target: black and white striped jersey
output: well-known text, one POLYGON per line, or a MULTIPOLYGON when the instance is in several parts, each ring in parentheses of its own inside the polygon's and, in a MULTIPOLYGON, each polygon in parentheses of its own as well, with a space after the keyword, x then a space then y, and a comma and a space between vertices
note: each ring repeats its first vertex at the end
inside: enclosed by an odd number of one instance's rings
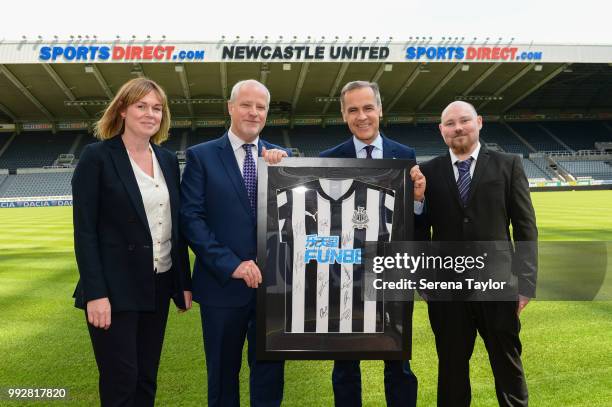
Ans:
POLYGON ((340 333, 371 333, 384 332, 383 299, 368 295, 365 302, 362 296, 364 280, 364 267, 361 253, 366 242, 387 242, 391 239, 395 191, 352 179, 319 179, 277 191, 278 221, 280 240, 288 245, 290 260, 285 271, 286 290, 285 297, 285 332, 290 333, 316 332, 321 333, 331 332, 340 333))

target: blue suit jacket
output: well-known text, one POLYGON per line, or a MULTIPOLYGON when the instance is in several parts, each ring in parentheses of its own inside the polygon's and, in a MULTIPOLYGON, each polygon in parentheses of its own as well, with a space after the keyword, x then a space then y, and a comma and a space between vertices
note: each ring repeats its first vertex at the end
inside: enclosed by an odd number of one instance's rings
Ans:
MULTIPOLYGON (((380 134, 383 140, 383 158, 388 159, 396 158, 397 159, 415 159, 416 157, 414 149, 396 142, 384 136, 381 131, 380 134)), ((357 158, 353 139, 351 136, 346 142, 320 153, 319 157, 350 158, 357 158)))
MULTIPOLYGON (((257 246, 256 233, 257 223, 251 212, 247 191, 227 133, 220 138, 188 148, 186 154, 187 161, 181 184, 181 226, 186 239, 196 256, 192 283, 194 300, 204 305, 223 307, 238 307, 246 305, 254 298, 255 290, 248 287, 242 279, 234 279, 230 276, 242 261, 256 260, 257 246)), ((260 156, 262 147, 269 149, 280 147, 259 139, 258 156, 260 156)))

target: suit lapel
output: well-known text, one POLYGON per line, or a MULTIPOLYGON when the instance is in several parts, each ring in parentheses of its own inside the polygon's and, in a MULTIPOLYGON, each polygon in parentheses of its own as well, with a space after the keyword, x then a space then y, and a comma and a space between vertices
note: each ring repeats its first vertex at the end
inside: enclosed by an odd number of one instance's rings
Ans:
POLYGON ((383 141, 383 158, 386 159, 391 159, 396 157, 396 153, 395 146, 392 145, 386 137, 385 138, 381 132, 380 135, 383 141))
POLYGON ((459 206, 460 208, 464 208, 460 198, 452 162, 451 161, 450 153, 447 152, 442 162, 443 175, 447 182, 449 189, 454 200, 459 206))
POLYGON ((470 188, 468 198, 468 205, 470 204, 476 191, 476 189, 483 175, 486 171, 486 167, 488 163, 489 157, 488 151, 482 146, 478 155, 475 165, 474 175, 473 176, 470 184, 470 188))
POLYGON ((227 134, 227 132, 219 144, 220 152, 219 150, 220 157, 229 178, 237 194, 239 199, 247 213, 251 214, 251 209, 245 184, 233 150, 227 134))
POLYGON ((342 157, 349 158, 357 158, 356 152, 355 149, 355 145, 353 141, 353 140, 352 136, 349 140, 342 144, 340 153, 342 157))
POLYGON ((109 141, 111 156, 118 174, 119 178, 123 184, 134 207, 143 225, 149 230, 149 227, 143 202, 133 169, 130 162, 128 154, 120 136, 116 136, 109 141))

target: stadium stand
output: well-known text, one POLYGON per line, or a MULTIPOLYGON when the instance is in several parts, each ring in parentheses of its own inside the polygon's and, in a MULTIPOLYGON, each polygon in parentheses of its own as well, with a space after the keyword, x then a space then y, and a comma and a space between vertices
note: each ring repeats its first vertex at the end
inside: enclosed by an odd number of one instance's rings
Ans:
POLYGON ((448 149, 443 140, 438 128, 438 125, 433 123, 425 123, 416 125, 396 124, 390 125, 384 128, 383 132, 392 139, 415 149, 418 156, 433 156, 445 153, 448 149))
POLYGON ((82 151, 85 146, 92 143, 99 141, 94 136, 90 134, 86 134, 81 138, 80 142, 75 150, 74 154, 77 159, 79 158, 82 151))
POLYGON ((291 145, 287 145, 286 140, 285 142, 284 132, 287 132, 287 137, 289 132, 287 129, 279 127, 265 127, 262 132, 261 137, 267 141, 280 146, 287 147, 291 147, 291 145))
MULTIPOLYGON (((492 148, 522 155, 524 168, 529 179, 544 181, 571 180, 581 178, 612 181, 612 149, 612 123, 600 122, 512 122, 507 124, 492 122, 483 127, 480 140, 492 148), (597 152, 589 151, 578 154, 567 150, 566 145, 572 149, 581 150, 599 148, 597 152), (531 151, 521 138, 537 149, 537 154, 531 151)), ((23 133, 15 137, 0 157, 0 168, 17 170, 17 174, 0 173, 0 198, 71 195, 70 181, 73 169, 61 173, 57 169, 29 171, 20 169, 57 165, 74 166, 84 146, 97 140, 84 132, 66 131, 55 134, 43 131, 23 133)), ((315 157, 323 150, 344 142, 350 135, 345 124, 323 128, 319 126, 298 126, 292 129, 285 127, 267 126, 262 133, 263 138, 281 146, 297 148, 303 156, 315 157)), ((447 149, 439 132, 437 123, 419 123, 415 124, 390 124, 382 128, 383 132, 392 139, 415 148, 419 162, 427 160, 433 156, 446 153, 447 149)), ((217 138, 225 132, 225 128, 201 128, 195 129, 178 128, 171 130, 171 137, 163 145, 185 161, 183 148, 217 138)), ((0 152, 13 134, 0 133, 0 152)))
POLYGON ((0 185, 0 197, 4 198, 19 197, 59 196, 62 195, 71 195, 71 186, 72 170, 65 172, 51 172, 37 173, 15 174, 9 175, 0 185))
POLYGON ((526 157, 532 151, 503 124, 494 122, 489 122, 482 126, 481 137, 485 142, 498 144, 505 152, 521 154, 526 157))
POLYGON ((0 152, 4 146, 13 135, 13 133, 0 133, 0 152))
POLYGON ((83 133, 71 132, 62 132, 55 134, 48 132, 32 132, 30 133, 22 133, 15 138, 4 153, 0 158, 0 168, 28 168, 48 166, 53 165, 54 162, 61 153, 69 153, 76 140, 78 135, 83 133))
POLYGON ((569 151, 561 144, 555 140, 541 127, 539 123, 525 122, 508 123, 517 132, 532 146, 539 151, 569 151))
POLYGON ((539 167, 533 162, 527 158, 523 158, 523 165, 526 175, 528 179, 539 179, 550 180, 552 179, 550 175, 539 167))
POLYGON ((173 152, 182 150, 182 143, 184 138, 186 142, 190 130, 183 128, 178 128, 176 129, 172 129, 170 130, 168 139, 162 144, 163 147, 173 152))
POLYGON ((336 145, 346 140, 349 135, 346 126, 334 126, 323 128, 316 126, 304 126, 302 127, 296 127, 290 131, 290 139, 293 147, 298 148, 303 155, 307 157, 317 157, 320 152, 336 145))
POLYGON ((559 160, 558 163, 562 167, 576 177, 590 177, 594 179, 605 180, 612 179, 612 166, 610 161, 594 160, 559 160))
POLYGON ((532 155, 529 159, 531 162, 545 174, 547 179, 552 179, 554 180, 559 178, 550 166, 549 159, 544 156, 536 156, 532 155))
POLYGON ((601 121, 568 121, 564 122, 546 122, 541 124, 556 136, 573 149, 577 151, 582 150, 594 150, 596 142, 607 142, 612 141, 612 131, 601 121))
POLYGON ((226 128, 198 128, 197 130, 188 132, 187 146, 190 146, 209 141, 218 138, 226 132, 226 128))

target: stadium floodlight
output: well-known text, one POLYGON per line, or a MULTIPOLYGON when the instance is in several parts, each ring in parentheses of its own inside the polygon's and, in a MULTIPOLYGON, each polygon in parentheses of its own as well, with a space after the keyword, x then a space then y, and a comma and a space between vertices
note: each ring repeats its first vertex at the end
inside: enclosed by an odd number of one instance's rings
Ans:
POLYGON ((195 104, 221 104, 226 102, 223 98, 196 98, 194 99, 170 99, 168 103, 176 105, 195 104))
POLYGON ((84 67, 85 72, 88 73, 94 73, 94 69, 93 65, 89 64, 86 64, 84 67))
POLYGON ((315 100, 316 103, 324 103, 333 102, 337 102, 341 99, 338 97, 316 97, 315 100))
POLYGON ((470 68, 469 64, 465 64, 464 62, 461 67, 461 71, 466 72, 470 70, 470 68))
POLYGON ((388 63, 384 65, 384 71, 387 72, 391 72, 393 69, 393 64, 388 63))
POLYGON ((175 72, 179 73, 184 72, 184 66, 181 64, 176 64, 175 67, 175 72))
POLYGON ((538 72, 542 71, 543 67, 544 66, 540 64, 536 64, 534 67, 534 71, 538 72))
POLYGON ((283 71, 290 71, 291 69, 291 64, 289 63, 283 63, 283 71))
POLYGON ((64 106, 81 106, 79 107, 88 106, 105 106, 109 104, 111 100, 68 100, 64 101, 64 106))
POLYGON ((455 95, 455 100, 466 101, 498 101, 503 100, 503 96, 495 95, 457 95, 456 97, 455 95))

